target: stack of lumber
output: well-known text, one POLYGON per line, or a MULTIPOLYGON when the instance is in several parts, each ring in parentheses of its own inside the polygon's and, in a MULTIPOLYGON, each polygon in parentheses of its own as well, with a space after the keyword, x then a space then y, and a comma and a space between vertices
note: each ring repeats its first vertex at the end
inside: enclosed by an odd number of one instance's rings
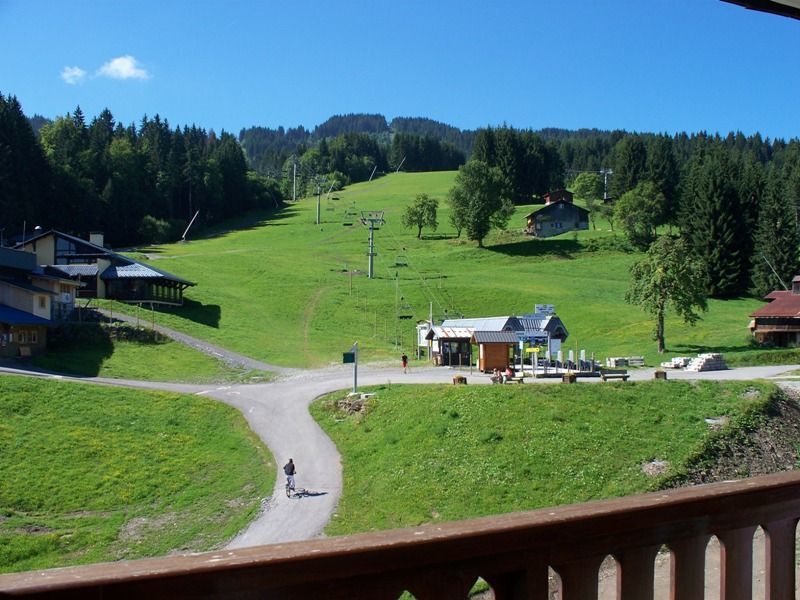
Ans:
POLYGON ((721 354, 717 353, 703 353, 692 359, 686 367, 685 370, 698 372, 703 371, 723 370, 728 369, 721 354))

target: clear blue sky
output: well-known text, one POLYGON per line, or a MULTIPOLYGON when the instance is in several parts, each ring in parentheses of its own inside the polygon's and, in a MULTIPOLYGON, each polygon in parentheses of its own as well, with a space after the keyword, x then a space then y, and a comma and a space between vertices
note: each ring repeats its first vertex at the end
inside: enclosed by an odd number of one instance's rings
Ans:
POLYGON ((175 126, 188 124, 235 133, 252 125, 312 128, 332 115, 355 112, 428 117, 462 128, 506 124, 521 128, 595 128, 662 132, 689 131, 761 133, 770 137, 800 137, 800 21, 754 12, 717 0, 418 0, 409 1, 339 0, 179 1, 0 0, 0 92, 17 96, 27 115, 61 116, 80 105, 88 119, 107 107, 126 125, 157 113, 175 126))

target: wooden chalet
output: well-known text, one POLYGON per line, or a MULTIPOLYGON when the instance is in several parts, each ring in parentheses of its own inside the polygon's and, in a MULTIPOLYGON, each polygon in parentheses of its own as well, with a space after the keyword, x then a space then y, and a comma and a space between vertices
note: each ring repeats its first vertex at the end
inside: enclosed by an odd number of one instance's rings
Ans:
POLYGON ((778 346, 784 346, 800 344, 800 276, 793 277, 791 290, 777 290, 772 292, 764 298, 769 302, 750 315, 752 319, 750 326, 751 332, 759 343, 770 344, 778 346))
POLYGON ((538 238, 546 238, 572 231, 589 229, 589 211, 563 199, 550 203, 526 216, 526 233, 538 238))
POLYGON ((35 253, 37 262, 48 274, 80 282, 79 298, 105 298, 130 303, 139 303, 177 305, 183 305, 183 290, 196 284, 155 267, 114 252, 104 247, 102 234, 92 233, 89 241, 51 229, 19 244, 18 248, 35 253))

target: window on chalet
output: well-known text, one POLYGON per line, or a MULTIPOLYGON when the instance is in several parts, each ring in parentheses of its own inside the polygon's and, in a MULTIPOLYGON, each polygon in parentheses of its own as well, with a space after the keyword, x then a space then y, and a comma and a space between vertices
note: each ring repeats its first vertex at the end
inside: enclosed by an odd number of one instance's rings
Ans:
POLYGON ((43 309, 46 308, 46 297, 42 295, 38 295, 37 298, 38 298, 38 302, 39 308, 43 309))
POLYGON ((56 253, 55 260, 56 264, 70 264, 70 257, 76 253, 75 242, 58 237, 56 239, 56 253))

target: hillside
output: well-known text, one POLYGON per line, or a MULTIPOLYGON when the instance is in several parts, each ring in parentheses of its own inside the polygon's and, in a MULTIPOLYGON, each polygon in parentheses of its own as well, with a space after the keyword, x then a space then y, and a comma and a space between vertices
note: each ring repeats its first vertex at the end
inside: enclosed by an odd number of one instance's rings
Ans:
MULTIPOLYGON (((650 338, 652 324, 644 313, 622 301, 629 282, 628 269, 638 255, 625 250, 607 226, 539 241, 521 234, 525 215, 536 207, 520 205, 506 232, 492 231, 483 250, 455 234, 448 221, 447 191, 453 183, 454 172, 394 174, 366 183, 354 185, 332 197, 321 196, 321 225, 315 225, 316 197, 305 199, 276 212, 255 214, 249 222, 240 220, 202 240, 145 249, 144 253, 160 267, 199 283, 187 293, 187 306, 157 315, 157 321, 265 361, 288 366, 316 366, 341 360, 341 353, 358 339, 364 361, 395 359, 403 351, 415 354, 415 321, 427 318, 431 309, 436 320, 448 315, 480 316, 518 314, 531 311, 536 303, 554 304, 570 333, 567 345, 599 356, 643 354, 650 365, 661 361, 650 338), (424 229, 422 239, 400 225, 401 210, 422 191, 439 200, 439 227, 435 233, 424 229), (367 279, 368 230, 359 224, 360 211, 384 211, 385 223, 375 234, 375 279, 367 279)), ((702 321, 693 329, 670 317, 666 325, 666 343, 671 354, 692 354, 701 351, 720 351, 730 356, 749 351, 748 316, 761 302, 747 298, 712 302, 702 321)))
MULTIPOLYGON (((740 462, 734 478, 792 468, 796 460, 797 404, 786 400, 775 386, 761 382, 717 382, 712 381, 561 386, 480 386, 467 390, 461 386, 377 386, 361 410, 353 410, 341 391, 319 399, 311 411, 340 450, 345 474, 344 495, 327 533, 341 534, 489 515, 633 494, 663 487, 666 481, 689 483, 701 464, 709 472, 717 467, 717 459, 728 450, 751 460, 740 462), (747 451, 748 434, 779 413, 791 422, 791 431, 779 438, 792 455, 760 469, 771 453, 747 451)), ((720 467, 719 475, 731 473, 720 467)))

